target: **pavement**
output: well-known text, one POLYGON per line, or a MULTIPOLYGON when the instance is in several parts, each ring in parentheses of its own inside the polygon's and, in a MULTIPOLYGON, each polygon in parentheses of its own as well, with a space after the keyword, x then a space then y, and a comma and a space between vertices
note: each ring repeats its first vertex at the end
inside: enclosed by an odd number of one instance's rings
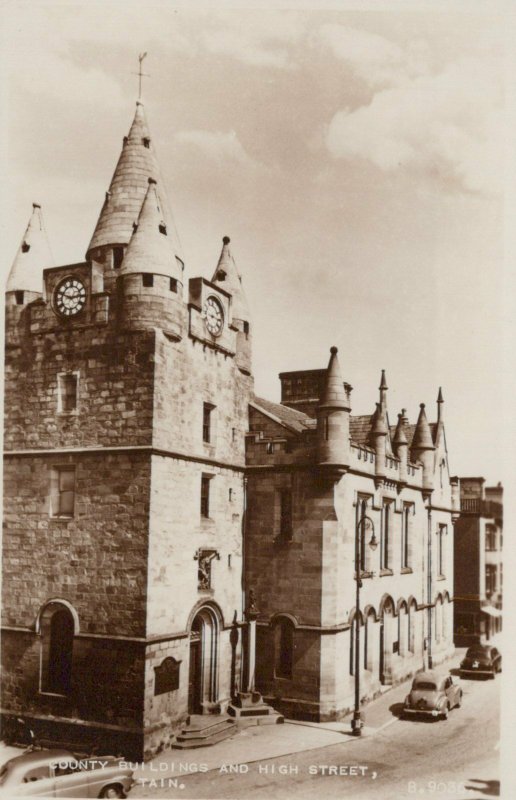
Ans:
MULTIPOLYGON (((219 770, 230 765, 248 764, 264 761, 337 744, 351 745, 359 739, 351 734, 351 724, 352 712, 339 722, 318 723, 288 720, 278 725, 259 725, 241 728, 235 736, 211 746, 185 750, 167 749, 150 761, 138 766, 133 777, 142 784, 140 789, 136 785, 131 792, 132 797, 147 797, 147 786, 149 781, 174 775, 219 770)), ((382 695, 362 708, 364 723, 361 739, 376 735, 397 721, 397 715, 406 696, 412 679, 411 678, 393 687, 386 687, 382 695)), ((456 649, 454 655, 433 670, 438 674, 444 674, 457 667, 464 653, 465 649, 456 649)))

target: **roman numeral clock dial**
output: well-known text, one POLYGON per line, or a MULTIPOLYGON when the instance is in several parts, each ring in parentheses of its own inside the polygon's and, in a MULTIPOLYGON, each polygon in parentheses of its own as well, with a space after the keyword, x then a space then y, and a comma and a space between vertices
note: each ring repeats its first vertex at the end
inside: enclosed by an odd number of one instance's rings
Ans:
POLYGON ((220 303, 216 298, 211 296, 207 298, 204 308, 204 312, 205 324, 208 332, 214 336, 218 336, 222 333, 224 322, 224 314, 223 309, 220 303))
POLYGON ((81 281, 75 278, 67 278, 60 282, 55 291, 55 307, 59 315, 66 317, 70 317, 78 314, 84 308, 86 301, 86 291, 85 287, 81 281))

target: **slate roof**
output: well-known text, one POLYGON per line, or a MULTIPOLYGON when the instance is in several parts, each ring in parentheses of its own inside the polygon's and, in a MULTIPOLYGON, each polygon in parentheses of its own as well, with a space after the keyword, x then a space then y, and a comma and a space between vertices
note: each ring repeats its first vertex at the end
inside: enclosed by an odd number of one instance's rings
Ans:
POLYGON ((88 252, 97 247, 107 245, 123 245, 128 243, 133 233, 133 224, 136 223, 148 188, 148 179, 152 178, 158 185, 159 196, 164 218, 170 236, 174 236, 177 255, 182 259, 180 246, 172 216, 170 212, 160 172, 142 103, 137 101, 135 115, 128 136, 124 138, 123 148, 114 172, 108 192, 88 248, 88 252))
POLYGON ((50 247, 44 225, 40 205, 33 204, 32 214, 14 260, 7 280, 6 291, 28 291, 42 293, 43 289, 43 270, 56 265, 50 247))
POLYGON ((264 411, 264 413, 272 415, 277 418, 280 422, 296 432, 300 433, 308 429, 315 427, 316 421, 304 413, 288 407, 282 404, 273 402, 260 397, 254 396, 252 402, 256 406, 264 411))
POLYGON ((237 320, 250 321, 250 314, 248 302, 243 288, 241 275, 231 251, 230 246, 230 238, 224 235, 222 249, 217 266, 213 275, 212 282, 220 286, 232 295, 232 318, 237 320))
POLYGON ((176 258, 173 242, 168 234, 168 229, 164 223, 157 185, 150 179, 147 193, 138 220, 138 224, 125 253, 120 274, 130 274, 147 272, 167 276, 182 282, 182 267, 176 258))

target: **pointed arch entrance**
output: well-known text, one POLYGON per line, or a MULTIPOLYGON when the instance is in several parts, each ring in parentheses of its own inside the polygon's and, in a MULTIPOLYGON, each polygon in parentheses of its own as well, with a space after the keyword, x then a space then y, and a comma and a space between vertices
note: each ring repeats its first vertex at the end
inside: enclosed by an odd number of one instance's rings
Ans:
POLYGON ((190 626, 190 645, 188 707, 188 714, 199 714, 208 713, 218 701, 219 638, 221 625, 221 618, 214 607, 207 605, 197 610, 190 626))

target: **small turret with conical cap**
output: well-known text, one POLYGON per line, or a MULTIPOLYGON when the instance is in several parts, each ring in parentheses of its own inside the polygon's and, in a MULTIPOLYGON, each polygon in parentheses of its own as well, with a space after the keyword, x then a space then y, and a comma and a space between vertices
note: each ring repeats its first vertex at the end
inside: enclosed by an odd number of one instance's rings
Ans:
POLYGON ((434 456, 435 447, 433 442, 431 430, 426 415, 424 402, 420 406, 420 411, 411 447, 412 458, 422 464, 423 468, 423 488, 429 490, 433 490, 434 456))
POLYGON ((34 203, 30 219, 9 273, 6 288, 6 300, 8 305, 24 305, 42 295, 43 289, 43 270, 55 265, 45 229, 40 204, 34 203))
POLYGON ((317 409, 317 426, 318 462, 322 465, 331 465, 344 468, 348 468, 350 461, 349 421, 350 406, 349 397, 345 391, 337 354, 337 347, 332 347, 321 400, 317 409))
POLYGON ((182 335, 184 319, 184 310, 182 302, 182 271, 176 259, 174 242, 169 238, 157 185, 153 178, 149 178, 147 192, 123 260, 118 281, 122 303, 121 308, 124 326, 132 329, 161 328, 167 333, 179 339, 182 335))
POLYGON ((229 236, 223 236, 221 253, 211 282, 219 286, 231 295, 231 325, 237 331, 236 358, 237 365, 241 371, 247 374, 251 374, 252 362, 251 317, 248 303, 242 283, 242 277, 231 251, 230 245, 231 241, 229 236))

